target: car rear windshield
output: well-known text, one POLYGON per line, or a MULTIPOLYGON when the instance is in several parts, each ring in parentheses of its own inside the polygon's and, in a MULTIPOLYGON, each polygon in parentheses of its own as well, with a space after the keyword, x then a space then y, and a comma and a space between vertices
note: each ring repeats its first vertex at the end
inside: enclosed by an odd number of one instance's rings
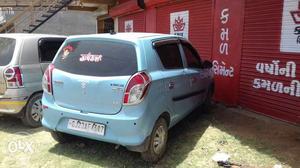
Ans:
POLYGON ((13 56, 15 47, 16 41, 15 39, 7 38, 0 37, 0 66, 4 66, 9 64, 13 56))
POLYGON ((56 58, 54 62, 55 68, 71 73, 76 74, 92 76, 125 76, 134 74, 137 70, 137 61, 135 47, 132 45, 119 42, 115 42, 98 40, 82 40, 76 41, 68 42, 64 45, 56 58))

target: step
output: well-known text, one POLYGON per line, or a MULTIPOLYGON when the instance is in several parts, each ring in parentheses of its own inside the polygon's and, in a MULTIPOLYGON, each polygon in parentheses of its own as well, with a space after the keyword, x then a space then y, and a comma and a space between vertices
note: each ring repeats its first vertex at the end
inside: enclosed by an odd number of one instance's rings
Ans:
POLYGON ((56 12, 56 10, 48 10, 47 13, 52 13, 56 12))
POLYGON ((40 17, 43 17, 47 18, 51 16, 52 15, 48 15, 44 14, 40 17))
POLYGON ((32 30, 23 29, 23 32, 30 32, 32 30))
POLYGON ((43 22, 44 20, 37 19, 36 22, 43 22))
POLYGON ((34 24, 30 25, 28 26, 30 27, 36 27, 38 25, 32 25, 34 24))

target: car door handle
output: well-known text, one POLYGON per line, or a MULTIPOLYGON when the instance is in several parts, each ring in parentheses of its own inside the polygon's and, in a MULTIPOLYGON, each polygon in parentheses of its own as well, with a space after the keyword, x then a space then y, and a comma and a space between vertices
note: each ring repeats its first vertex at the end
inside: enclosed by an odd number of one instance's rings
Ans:
POLYGON ((62 81, 55 80, 53 81, 56 85, 57 84, 63 85, 65 83, 62 81))
POLYGON ((174 82, 169 82, 168 87, 169 89, 173 89, 175 86, 174 82))

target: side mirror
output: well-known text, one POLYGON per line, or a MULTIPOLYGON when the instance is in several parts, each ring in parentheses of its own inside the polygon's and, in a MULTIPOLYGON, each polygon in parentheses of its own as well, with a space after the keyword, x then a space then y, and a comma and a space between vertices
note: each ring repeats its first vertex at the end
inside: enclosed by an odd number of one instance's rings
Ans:
POLYGON ((202 65, 202 68, 205 69, 209 69, 213 67, 213 65, 210 61, 206 60, 205 60, 202 65))

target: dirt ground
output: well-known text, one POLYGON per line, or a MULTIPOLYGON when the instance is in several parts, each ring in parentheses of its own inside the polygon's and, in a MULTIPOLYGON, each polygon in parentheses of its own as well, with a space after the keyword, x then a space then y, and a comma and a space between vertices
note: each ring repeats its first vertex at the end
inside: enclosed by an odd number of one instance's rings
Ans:
POLYGON ((271 168, 276 164, 280 164, 284 167, 291 167, 296 168, 300 167, 300 127, 293 126, 265 117, 251 113, 245 110, 233 108, 227 108, 221 105, 214 105, 209 111, 197 110, 170 130, 168 145, 168 149, 162 160, 156 164, 145 163, 140 157, 138 153, 128 151, 122 147, 115 149, 115 145, 105 143, 82 139, 69 144, 57 144, 43 128, 31 129, 25 128, 18 119, 6 116, 0 117, 0 168, 15 167, 123 167, 190 167, 213 168, 218 166, 211 158, 217 152, 225 152, 230 155, 230 161, 242 165, 241 167, 250 168, 254 167, 271 168), (30 148, 26 148, 26 144, 30 144, 30 148))

